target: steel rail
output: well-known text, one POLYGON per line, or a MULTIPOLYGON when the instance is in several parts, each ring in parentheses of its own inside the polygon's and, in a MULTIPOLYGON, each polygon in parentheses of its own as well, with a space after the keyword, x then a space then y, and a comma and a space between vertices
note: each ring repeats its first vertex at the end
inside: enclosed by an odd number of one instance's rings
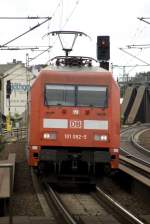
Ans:
POLYGON ((77 224, 77 222, 71 215, 67 210, 59 199, 55 192, 53 190, 49 185, 47 185, 48 191, 49 196, 50 196, 57 208, 60 212, 66 222, 66 223, 71 224, 77 224))
POLYGON ((140 163, 143 162, 141 163, 149 167, 150 165, 150 163, 149 162, 142 159, 136 156, 131 153, 130 153, 126 150, 124 148, 120 147, 120 150, 125 153, 128 158, 133 158, 136 162, 140 163))
MULTIPOLYGON (((130 153, 125 149, 121 147, 120 146, 120 150, 123 154, 119 156, 120 162, 119 169, 128 174, 145 185, 149 187, 150 187, 150 182, 149 178, 150 172, 150 162, 145 160, 140 157, 140 155, 134 155, 131 151, 130 153)), ((134 146, 137 150, 139 149, 135 142, 135 145, 134 143, 135 139, 134 138, 136 134, 142 131, 143 132, 145 127, 146 131, 148 127, 149 129, 149 124, 141 124, 143 125, 135 126, 135 125, 130 127, 125 130, 120 131, 122 136, 124 134, 131 130, 131 128, 139 129, 141 130, 133 130, 133 132, 130 139, 131 140, 130 144, 132 144, 132 148, 134 146)), ((143 150, 142 152, 144 153, 145 151, 143 150)))
MULTIPOLYGON (((132 158, 136 161, 145 165, 149 167, 150 165, 150 163, 149 162, 142 159, 136 156, 131 153, 130 153, 125 149, 122 147, 120 147, 120 150, 126 154, 128 158, 129 157, 132 158)), ((144 147, 140 146, 137 142, 135 144, 134 137, 132 136, 136 136, 134 135, 141 131, 144 131, 144 129, 140 130, 139 132, 139 130, 133 133, 131 137, 131 141, 135 147, 140 148, 138 149, 143 149, 144 153, 145 152, 147 151, 144 151, 144 147)), ((136 125, 134 125, 130 127, 125 129, 126 130, 121 130, 121 135, 127 132, 132 128, 137 128, 138 126, 136 125)), ((141 124, 143 125, 139 124, 141 125, 138 127, 143 128, 145 127, 146 130, 148 126, 149 128, 150 126, 149 124, 141 124)), ((150 151, 149 152, 150 154, 150 151)))
MULTIPOLYGON (((126 223, 139 224, 145 224, 135 216, 128 211, 124 208, 118 203, 108 195, 104 192, 98 187, 96 187, 97 195, 97 197, 103 199, 103 203, 104 202, 104 200, 107 205, 108 208, 108 206, 114 209, 112 210, 115 210, 115 213, 122 218, 123 217, 126 222, 126 223)), ((76 224, 78 223, 70 214, 66 209, 56 194, 50 186, 48 186, 48 188, 50 196, 59 210, 63 216, 67 223, 76 224)), ((96 197, 96 199, 99 203, 101 205, 100 201, 96 197)))
POLYGON ((139 130, 132 134, 134 135, 131 136, 131 140, 133 144, 134 145, 138 148, 143 151, 147 154, 148 154, 149 157, 150 155, 150 150, 149 150, 142 146, 135 140, 136 136, 136 135, 140 135, 140 133, 142 133, 148 130, 150 130, 150 128, 145 128, 147 129, 141 130, 139 132, 139 130))
POLYGON ((145 172, 150 174, 150 170, 149 163, 147 164, 148 163, 145 164, 141 164, 140 162, 142 161, 139 162, 138 160, 138 162, 134 160, 130 159, 133 157, 128 157, 121 155, 119 157, 120 160, 129 164, 135 167, 139 168, 145 172))
POLYGON ((124 219, 126 219, 128 224, 130 223, 135 224, 144 224, 144 223, 128 211, 124 208, 117 202, 109 196, 103 191, 98 187, 96 186, 97 193, 98 197, 102 199, 106 202, 109 207, 113 207, 114 210, 115 208, 115 210, 121 217, 122 215, 124 219))

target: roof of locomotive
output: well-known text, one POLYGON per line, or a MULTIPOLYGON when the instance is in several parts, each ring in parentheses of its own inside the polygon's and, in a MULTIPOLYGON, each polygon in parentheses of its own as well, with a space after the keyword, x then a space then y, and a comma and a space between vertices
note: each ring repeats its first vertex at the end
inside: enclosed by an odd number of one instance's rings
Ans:
POLYGON ((43 69, 40 71, 34 84, 40 80, 44 80, 42 81, 47 82, 48 80, 51 82, 71 82, 69 83, 73 82, 77 83, 79 82, 95 84, 100 82, 101 81, 103 83, 108 83, 115 82, 115 81, 112 75, 112 72, 106 70, 102 68, 97 66, 97 67, 92 66, 88 67, 76 66, 63 66, 65 67, 59 66, 47 66, 47 67, 43 69))
POLYGON ((93 77, 94 77, 99 80, 102 79, 109 80, 113 80, 112 72, 109 71, 102 68, 98 66, 55 66, 50 65, 40 71, 37 80, 38 78, 41 79, 42 78, 47 79, 48 77, 55 78, 59 77, 61 80, 62 76, 65 77, 70 80, 71 79, 78 79, 79 77, 84 79, 93 79, 93 77))
POLYGON ((118 87, 117 83, 116 82, 113 77, 112 72, 109 71, 102 68, 98 66, 63 66, 49 65, 40 71, 38 75, 31 88, 35 86, 38 81, 43 80, 43 82, 45 82, 49 81, 52 83, 79 83, 86 84, 90 83, 94 85, 95 85, 101 82, 103 85, 108 84, 112 84, 118 87))
POLYGON ((79 72, 77 71, 82 72, 107 72, 108 74, 108 71, 98 66, 59 66, 53 65, 49 65, 42 70, 41 71, 45 70, 63 72, 79 72))
POLYGON ((111 72, 99 66, 99 62, 94 59, 94 58, 83 56, 57 56, 53 58, 52 58, 50 62, 51 64, 41 70, 37 76, 37 78, 33 84, 33 85, 39 81, 37 80, 42 80, 45 82, 49 81, 52 82, 72 82, 80 82, 80 81, 84 83, 88 82, 92 83, 101 82, 111 82, 115 82, 111 72), (94 82, 93 82, 93 78, 94 78, 94 82))
POLYGON ((86 75, 87 79, 89 77, 96 77, 102 79, 104 78, 106 81, 106 79, 113 80, 112 72, 109 71, 102 68, 98 66, 62 66, 50 65, 41 70, 37 76, 37 78, 35 81, 42 78, 46 79, 49 77, 60 77, 62 76, 67 78, 76 77, 84 77, 84 80, 86 75))

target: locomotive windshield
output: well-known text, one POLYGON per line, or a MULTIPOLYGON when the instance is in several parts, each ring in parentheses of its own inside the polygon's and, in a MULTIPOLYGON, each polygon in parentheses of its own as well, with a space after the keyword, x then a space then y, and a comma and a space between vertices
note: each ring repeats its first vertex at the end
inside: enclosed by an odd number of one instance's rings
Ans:
POLYGON ((107 99, 107 87, 95 86, 85 86, 65 85, 57 85, 47 84, 45 87, 45 105, 50 106, 62 105, 63 106, 83 106, 87 107, 91 106, 96 107, 102 107, 102 108, 106 107, 107 99))
POLYGON ((75 86, 67 85, 46 85, 46 89, 45 100, 46 105, 50 106, 51 105, 57 105, 70 106, 74 106, 75 104, 75 86))
POLYGON ((78 89, 78 96, 77 94, 78 102, 78 106, 87 106, 102 107, 106 107, 106 100, 107 96, 106 87, 89 86, 79 86, 78 89))

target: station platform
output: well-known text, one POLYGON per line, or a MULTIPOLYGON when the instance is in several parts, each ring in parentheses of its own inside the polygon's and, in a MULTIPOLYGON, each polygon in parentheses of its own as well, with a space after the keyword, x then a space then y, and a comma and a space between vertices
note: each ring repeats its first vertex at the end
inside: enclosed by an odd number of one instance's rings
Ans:
MULTIPOLYGON (((26 216, 15 216, 14 215, 12 224, 54 224, 55 222, 54 218, 47 218, 43 216, 38 216, 40 217, 36 216, 32 217, 26 216)), ((9 224, 9 217, 0 217, 0 224, 9 224)))

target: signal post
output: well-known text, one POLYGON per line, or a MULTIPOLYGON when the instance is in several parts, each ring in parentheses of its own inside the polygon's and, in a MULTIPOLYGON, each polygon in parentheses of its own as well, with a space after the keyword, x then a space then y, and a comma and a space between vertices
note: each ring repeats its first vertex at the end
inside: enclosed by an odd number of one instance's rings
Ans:
POLYGON ((109 66, 110 54, 110 37, 108 36, 97 36, 97 58, 100 63, 100 67, 105 68, 103 69, 109 70, 109 66))
POLYGON ((10 132, 12 128, 11 126, 10 113, 10 102, 11 88, 11 81, 9 80, 7 80, 6 89, 6 97, 8 100, 8 115, 6 117, 6 128, 8 132, 10 132))

